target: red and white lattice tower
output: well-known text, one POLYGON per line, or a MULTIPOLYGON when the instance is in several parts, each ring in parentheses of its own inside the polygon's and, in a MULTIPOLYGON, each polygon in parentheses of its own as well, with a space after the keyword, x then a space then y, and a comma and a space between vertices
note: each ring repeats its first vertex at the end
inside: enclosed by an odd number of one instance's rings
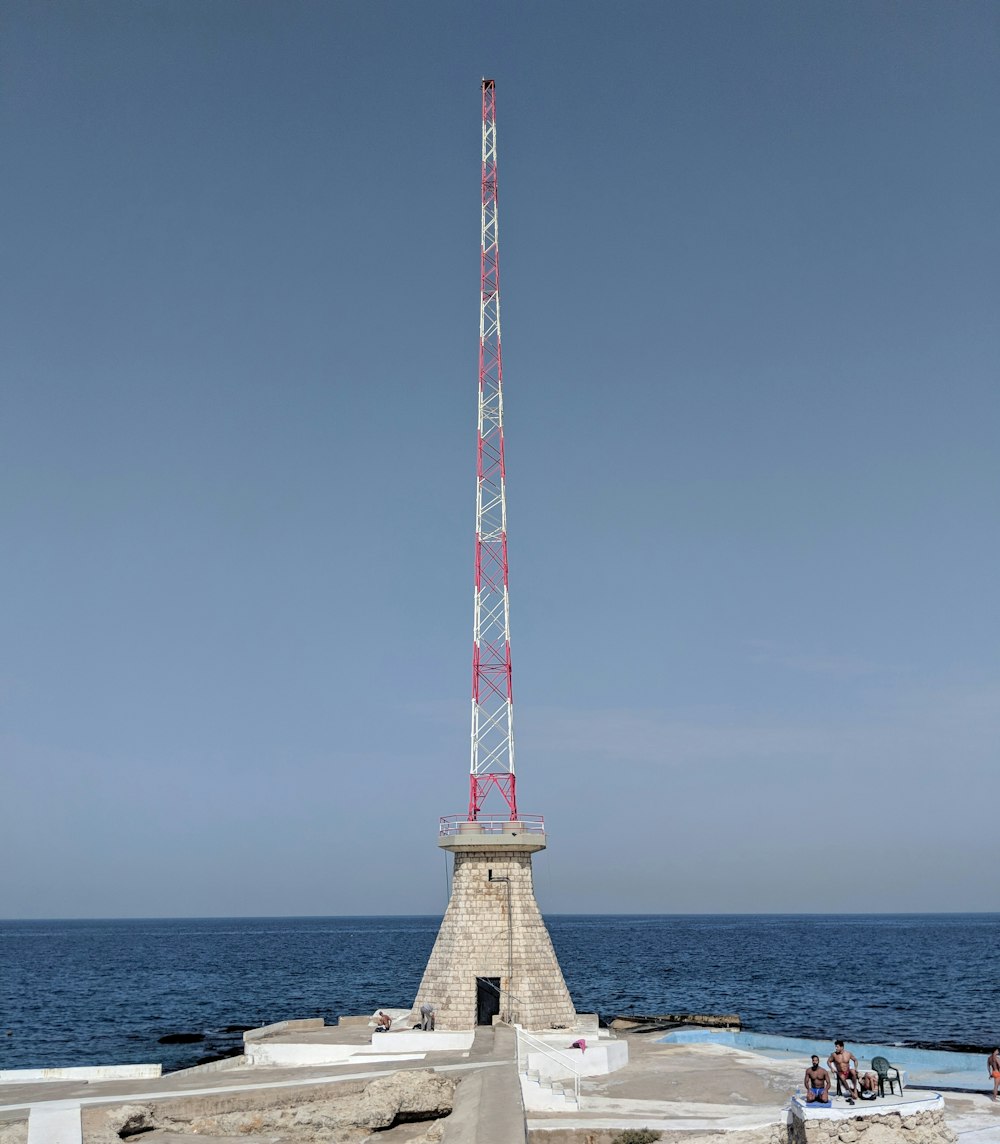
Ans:
POLYGON ((482 80, 482 209, 478 453, 472 726, 470 799, 468 813, 440 819, 438 846, 453 855, 451 896, 412 1008, 413 1021, 425 1005, 436 1011, 438 1030, 469 1030, 500 1017, 529 1029, 571 1029, 577 1017, 533 891, 532 856, 547 847, 543 818, 517 813, 513 745, 500 320, 495 97, 494 80, 482 80), (484 800, 496 791, 506 804, 505 814, 483 813, 484 800))
POLYGON ((476 821, 492 788, 496 788, 505 800, 511 821, 517 819, 514 755, 512 685, 510 643, 500 304, 495 86, 492 80, 482 82, 482 169, 481 276, 474 621, 469 821, 476 821))

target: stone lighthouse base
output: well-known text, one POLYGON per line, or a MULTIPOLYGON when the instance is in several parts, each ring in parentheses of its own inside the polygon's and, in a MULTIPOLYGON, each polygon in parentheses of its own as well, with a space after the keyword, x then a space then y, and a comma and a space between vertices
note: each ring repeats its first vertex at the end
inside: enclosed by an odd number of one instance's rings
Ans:
POLYGON ((442 1030, 470 1030, 481 1024, 491 1024, 494 1016, 531 1030, 574 1027, 575 1010, 534 896, 531 854, 545 848, 545 834, 519 831, 519 823, 505 823, 503 833, 486 832, 475 823, 463 823, 461 833, 441 837, 438 845, 455 853, 450 901, 414 1002, 413 1020, 418 1020, 421 1005, 428 1001, 435 1009, 435 1028, 442 1030))

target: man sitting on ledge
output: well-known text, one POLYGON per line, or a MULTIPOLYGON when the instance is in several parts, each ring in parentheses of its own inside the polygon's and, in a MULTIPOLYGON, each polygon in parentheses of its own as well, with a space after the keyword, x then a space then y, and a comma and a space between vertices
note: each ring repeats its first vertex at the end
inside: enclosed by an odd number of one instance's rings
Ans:
POLYGON ((855 1098, 860 1098, 860 1090, 858 1076, 858 1063, 855 1055, 846 1049, 843 1040, 836 1040, 835 1045, 835 1050, 828 1058, 827 1064, 835 1069, 840 1082, 841 1089, 849 1104, 854 1104, 855 1098))
POLYGON ((829 1091, 830 1081, 829 1073, 820 1064, 820 1057, 814 1054, 811 1059, 811 1067, 805 1071, 806 1103, 823 1104, 829 1106, 830 1102, 830 1095, 829 1091))

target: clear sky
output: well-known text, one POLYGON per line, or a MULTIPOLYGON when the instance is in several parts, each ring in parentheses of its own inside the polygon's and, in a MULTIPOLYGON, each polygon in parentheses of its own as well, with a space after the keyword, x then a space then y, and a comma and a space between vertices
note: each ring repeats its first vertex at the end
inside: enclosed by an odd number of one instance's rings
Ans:
POLYGON ((479 267, 480 77, 497 81, 512 636, 521 810, 546 815, 550 848, 534 860, 538 901, 546 912, 996 910, 998 901, 1000 286, 1000 7, 992 2, 399 2, 7 1, 1 38, 0 426, 0 917, 436 913, 447 904, 436 818, 467 806, 479 267))

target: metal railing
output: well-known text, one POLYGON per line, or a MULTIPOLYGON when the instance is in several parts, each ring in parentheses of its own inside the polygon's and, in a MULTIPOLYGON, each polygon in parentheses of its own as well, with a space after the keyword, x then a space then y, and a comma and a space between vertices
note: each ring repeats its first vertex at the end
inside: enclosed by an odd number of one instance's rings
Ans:
POLYGON ((519 815, 516 820, 497 814, 480 815, 477 819, 471 820, 465 814, 442 817, 439 821, 439 836, 458 835, 464 833, 497 835, 522 833, 531 834, 545 834, 544 817, 540 815, 519 815))
POLYGON ((539 1051, 557 1063, 568 1069, 573 1079, 574 1097, 578 1110, 580 1106, 581 1074, 577 1071, 575 1060, 563 1052, 550 1046, 538 1038, 527 1033, 519 1026, 515 1025, 517 1070, 519 1074, 523 1073, 527 1075, 526 1053, 524 1069, 522 1066, 522 1056, 521 1043, 522 1039, 527 1043, 529 1048, 539 1051))
POLYGON ((575 1059, 560 1050, 551 1047, 543 1041, 524 1031, 522 1027, 509 1017, 510 1001, 521 1003, 519 997, 502 988, 485 981, 482 983, 494 991, 500 999, 508 998, 508 1016, 506 1023, 515 1031, 516 1053, 516 1066, 518 1074, 527 1074, 527 1063, 522 1070, 522 1054, 521 1043, 523 1039, 545 1055, 568 1068, 573 1079, 574 1097, 578 1110, 580 1106, 580 1084, 581 1074, 577 1071, 575 1059))

